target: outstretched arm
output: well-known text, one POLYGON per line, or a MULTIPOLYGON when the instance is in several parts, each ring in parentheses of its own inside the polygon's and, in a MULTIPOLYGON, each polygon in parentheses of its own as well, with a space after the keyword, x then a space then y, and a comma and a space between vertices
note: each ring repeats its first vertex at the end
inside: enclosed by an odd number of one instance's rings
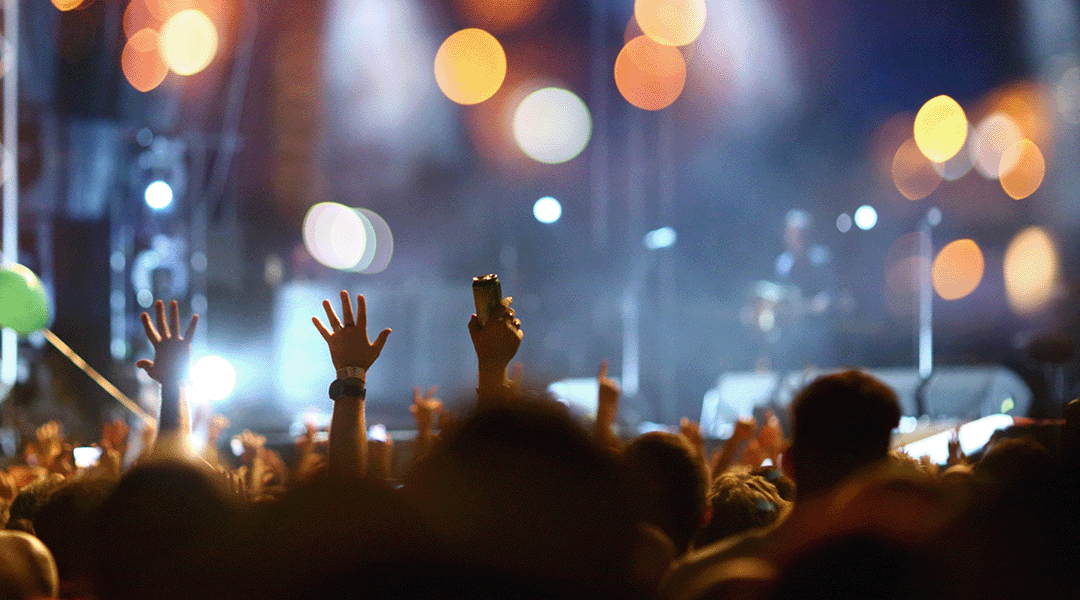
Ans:
POLYGON ((328 344, 333 364, 337 372, 337 379, 348 383, 348 394, 337 398, 335 402, 330 431, 328 469, 337 476, 361 477, 367 472, 367 446, 364 410, 366 372, 379 356, 391 330, 385 328, 372 343, 367 336, 366 302, 363 295, 358 295, 355 319, 349 293, 343 290, 341 294, 342 318, 338 318, 329 300, 324 300, 323 304, 330 326, 329 330, 317 317, 313 317, 313 323, 328 344))
POLYGON ((145 370, 147 374, 161 385, 161 404, 157 427, 157 438, 151 456, 179 458, 190 455, 190 428, 183 391, 183 385, 187 378, 191 344, 198 320, 198 314, 193 314, 184 335, 180 336, 180 326, 178 305, 176 301, 170 301, 170 321, 166 323, 164 303, 158 299, 155 304, 157 327, 152 321, 150 316, 144 312, 141 317, 146 334, 154 348, 154 360, 139 360, 136 366, 145 370))
POLYGON ((425 394, 421 394, 421 389, 418 385, 414 389, 413 403, 410 408, 413 414, 417 428, 417 435, 414 453, 414 462, 426 456, 434 444, 435 437, 434 430, 435 420, 443 407, 440 400, 434 397, 437 387, 433 385, 425 394))

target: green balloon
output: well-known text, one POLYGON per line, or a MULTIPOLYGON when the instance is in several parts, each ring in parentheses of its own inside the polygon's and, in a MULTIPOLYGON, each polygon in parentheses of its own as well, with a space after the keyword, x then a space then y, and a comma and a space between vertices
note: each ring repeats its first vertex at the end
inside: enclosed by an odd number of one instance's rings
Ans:
POLYGON ((9 264, 0 268, 0 326, 8 327, 21 334, 27 334, 38 330, 48 325, 50 320, 49 305, 47 295, 38 277, 28 268, 20 264, 9 264))

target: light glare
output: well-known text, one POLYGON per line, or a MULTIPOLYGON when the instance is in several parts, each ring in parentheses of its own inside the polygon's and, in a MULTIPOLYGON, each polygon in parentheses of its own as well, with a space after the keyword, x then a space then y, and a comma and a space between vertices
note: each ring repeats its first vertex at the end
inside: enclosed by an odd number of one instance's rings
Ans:
POLYGON ((539 199, 534 203, 533 212, 536 219, 542 223, 548 224, 555 223, 561 216, 562 211, 561 204, 553 197, 547 196, 539 199))
POLYGON ((225 399, 231 394, 236 384, 237 374, 231 363, 223 357, 210 355, 200 359, 192 366, 190 375, 192 388, 200 395, 210 401, 217 402, 225 399))
POLYGON ((147 92, 157 87, 165 78, 168 72, 168 68, 161 56, 159 49, 159 36, 157 32, 148 28, 140 30, 130 37, 124 47, 121 56, 121 65, 123 74, 132 87, 141 92, 147 92))
POLYGON ((1010 243, 1005 253, 1003 271, 1008 302, 1011 308, 1020 315, 1027 315, 1035 313, 1046 306, 1052 298, 1059 274, 1059 257, 1053 240, 1047 231, 1039 227, 1029 227, 1018 233, 1010 243))
POLYGON ((591 135, 592 124, 588 109, 583 101, 575 94, 565 89, 550 87, 538 90, 528 95, 519 105, 514 114, 513 129, 515 139, 523 152, 538 162, 556 164, 571 160, 583 150, 591 135))
POLYGON ((644 244, 647 249, 654 250, 669 247, 674 245, 677 239, 676 231, 671 227, 663 227, 647 233, 644 239, 644 244))
POLYGON ((919 149, 932 162, 945 162, 954 156, 963 146, 967 136, 967 120, 963 110, 957 102, 948 96, 941 95, 927 101, 919 110, 914 121, 914 138, 919 149))
POLYGON ((150 208, 156 210, 162 210, 168 207, 173 201, 173 190, 169 184, 162 180, 158 180, 149 184, 144 191, 144 197, 145 201, 150 208))
POLYGON ((210 18, 204 13, 195 9, 181 10, 169 18, 162 26, 160 33, 160 47, 162 57, 171 70, 179 75, 188 76, 198 73, 207 67, 215 57, 218 47, 218 37, 217 30, 210 18))
POLYGON ((621 95, 631 104, 645 110, 655 111, 665 108, 674 102, 681 94, 686 82, 686 64, 681 52, 676 48, 659 44, 646 36, 640 36, 629 41, 619 53, 614 66, 614 78, 621 95))
POLYGON ((1034 193, 1042 183, 1045 173, 1045 161, 1041 152, 1037 145, 1029 139, 1023 139, 1012 145, 1002 153, 1000 161, 1000 183, 1005 192, 1016 201, 1026 198, 1034 193))
POLYGON ((876 211, 872 206, 864 205, 858 208, 854 214, 854 223, 862 230, 867 231, 871 229, 877 224, 878 216, 876 211))
POLYGON ((683 46, 691 43, 700 36, 705 24, 707 10, 705 0, 635 0, 634 7, 635 18, 643 33, 655 42, 667 46, 683 46))
POLYGON ((448 37, 438 49, 434 63, 434 72, 438 86, 449 99, 459 104, 467 105, 476 104, 488 99, 498 91, 505 78, 507 65, 505 52, 496 38, 486 31, 475 28, 468 28, 456 32, 448 37))
POLYGON ((932 279, 935 290, 944 300, 956 300, 971 294, 978 286, 984 274, 984 258, 977 244, 972 239, 962 239, 951 242, 940 251, 932 264, 932 279))
POLYGON ((361 216, 351 208, 334 202, 326 202, 313 205, 305 217, 303 228, 303 235, 305 246, 314 259, 322 264, 331 268, 343 270, 354 269, 363 257, 367 242, 367 231, 361 216))

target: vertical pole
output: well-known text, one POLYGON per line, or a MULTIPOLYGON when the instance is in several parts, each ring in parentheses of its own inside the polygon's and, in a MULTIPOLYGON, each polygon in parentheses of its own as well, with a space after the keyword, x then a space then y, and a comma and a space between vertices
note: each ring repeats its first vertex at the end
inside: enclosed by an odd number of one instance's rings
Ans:
MULTIPOLYGON (((3 264, 12 264, 18 261, 18 177, 17 173, 18 155, 17 121, 19 44, 19 13, 18 0, 5 0, 4 11, 4 36, 12 48, 10 65, 4 77, 3 96, 3 140, 6 153, 4 161, 3 206, 3 264)), ((0 334, 0 380, 6 387, 15 384, 17 365, 17 333, 5 327, 0 334)))
POLYGON ((919 255, 921 260, 917 261, 919 272, 919 312, 918 335, 918 367, 920 379, 924 380, 930 377, 933 365, 932 321, 933 315, 932 311, 933 291, 931 276, 931 269, 933 257, 932 242, 930 224, 925 220, 920 224, 919 241, 919 255))

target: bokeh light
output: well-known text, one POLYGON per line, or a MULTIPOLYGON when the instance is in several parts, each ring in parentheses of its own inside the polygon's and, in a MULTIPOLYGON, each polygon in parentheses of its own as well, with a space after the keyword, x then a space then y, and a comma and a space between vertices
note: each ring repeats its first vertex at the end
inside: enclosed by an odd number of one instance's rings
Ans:
POLYGON ((159 50, 159 37, 157 32, 152 29, 147 28, 139 31, 130 37, 125 45, 121 55, 121 66, 123 74, 132 87, 141 92, 147 92, 157 87, 166 77, 168 70, 159 50))
POLYGON ((505 79, 507 67, 506 55, 500 43, 488 32, 475 28, 459 30, 448 37, 439 48, 435 58, 434 69, 437 85, 450 100, 463 105, 475 104, 486 100, 496 93, 505 79))
POLYGON ((562 212, 561 205, 557 199, 549 196, 546 196, 539 199, 534 203, 533 210, 534 217, 541 223, 549 224, 557 222, 561 216, 562 212))
POLYGON ((533 159, 543 163, 556 164, 571 160, 581 152, 589 141, 592 129, 591 117, 585 103, 574 93, 561 88, 549 87, 535 91, 524 98, 515 111, 512 126, 515 139, 522 151, 533 159))
POLYGON ((1005 253, 1003 271, 1008 302, 1014 311, 1022 315, 1032 314, 1045 307, 1053 297, 1059 274, 1059 256, 1052 238, 1043 228, 1033 226, 1020 231, 1010 243, 1005 253))
POLYGON ((1010 116, 1002 112, 995 112, 990 114, 981 121, 977 127, 970 150, 975 168, 982 176, 988 179, 997 179, 1003 172, 1007 173, 1016 164, 1002 163, 1002 156, 1009 147, 1023 139, 1022 132, 1010 116))
POLYGON ((851 229, 853 221, 851 217, 846 213, 841 213, 836 220, 836 226, 839 232, 843 233, 847 233, 851 229))
POLYGON ((83 4, 84 0, 52 0, 52 2, 56 8, 62 11, 69 11, 73 10, 77 8, 83 4))
POLYGON ((201 358, 190 368, 190 375, 191 385, 197 396, 213 402, 217 402, 223 400, 229 396, 235 387, 237 376, 235 369, 231 363, 223 357, 210 355, 201 358))
POLYGON ((190 9, 196 8, 197 0, 139 0, 144 3, 152 16, 159 21, 163 22, 179 12, 190 9))
POLYGON ((915 141, 920 151, 933 162, 944 162, 953 157, 963 146, 967 136, 967 119, 963 110, 957 102, 948 96, 941 95, 927 101, 920 109, 916 115, 913 128, 915 141))
POLYGON ((147 0, 131 0, 128 4, 123 14, 122 23, 125 35, 129 38, 133 36, 138 32, 144 29, 149 28, 156 30, 161 22, 152 15, 147 5, 147 0))
POLYGON ((389 226, 383 218, 373 211, 363 208, 355 209, 371 226, 374 233, 373 237, 366 242, 373 247, 373 253, 370 261, 360 272, 366 274, 374 274, 379 273, 386 269, 391 261, 394 249, 393 235, 389 226))
POLYGON ((1042 183, 1045 173, 1045 161, 1041 151, 1035 143, 1028 139, 1023 139, 1007 148, 1001 157, 1000 182, 1005 192, 1014 199, 1018 200, 1026 198, 1035 192, 1042 183), (1012 167, 1007 169, 1008 164, 1012 167))
POLYGON ((935 168, 933 163, 921 152, 913 138, 909 138, 896 151, 893 157, 892 168, 893 183, 901 194, 910 200, 920 200, 930 195, 940 184, 942 177, 935 168))
POLYGON ((657 43, 667 46, 683 46, 691 43, 699 37, 705 24, 707 10, 705 0, 634 0, 634 14, 637 22, 644 34, 657 43))
POLYGON ((686 64, 680 51, 674 47, 658 44, 646 36, 640 36, 627 43, 622 49, 616 59, 614 70, 615 82, 622 96, 633 105, 646 110, 660 110, 672 104, 682 92, 686 79, 686 64))
POLYGON ((946 300, 956 300, 967 296, 977 288, 984 274, 984 258, 978 245, 972 239, 960 239, 947 244, 934 259, 932 267, 932 279, 934 288, 940 297, 946 300))
POLYGON ((502 33, 514 30, 528 24, 538 17, 547 4, 546 0, 455 0, 454 6, 459 15, 462 22, 495 33, 502 33))
POLYGON ((967 149, 963 149, 948 160, 942 163, 932 162, 932 166, 945 181, 955 181, 960 179, 972 169, 973 163, 969 146, 973 143, 974 129, 969 123, 967 138, 965 142, 967 149))
POLYGON ((173 190, 169 184, 162 180, 158 180, 151 183, 145 188, 144 195, 144 200, 151 209, 156 210, 162 210, 170 206, 173 200, 174 196, 173 190))
POLYGON ((365 226, 359 214, 351 208, 334 202, 325 202, 313 205, 305 217, 303 225, 303 240, 308 251, 319 263, 332 268, 346 270, 354 268, 363 256, 367 242, 365 226))
POLYGON ((865 231, 872 229, 877 224, 878 218, 877 212, 872 206, 866 205, 862 205, 854 212, 854 222, 856 226, 865 231))
POLYGON ((162 26, 160 33, 160 46, 162 57, 171 70, 180 75, 189 76, 198 73, 204 69, 213 61, 218 49, 218 35, 216 27, 208 16, 200 10, 188 9, 172 15, 162 26))
POLYGON ((376 232, 373 225, 367 215, 357 209, 352 209, 360 219, 360 223, 364 230, 363 247, 360 257, 354 265, 348 270, 361 272, 365 269, 369 267, 374 257, 377 246, 376 232))

